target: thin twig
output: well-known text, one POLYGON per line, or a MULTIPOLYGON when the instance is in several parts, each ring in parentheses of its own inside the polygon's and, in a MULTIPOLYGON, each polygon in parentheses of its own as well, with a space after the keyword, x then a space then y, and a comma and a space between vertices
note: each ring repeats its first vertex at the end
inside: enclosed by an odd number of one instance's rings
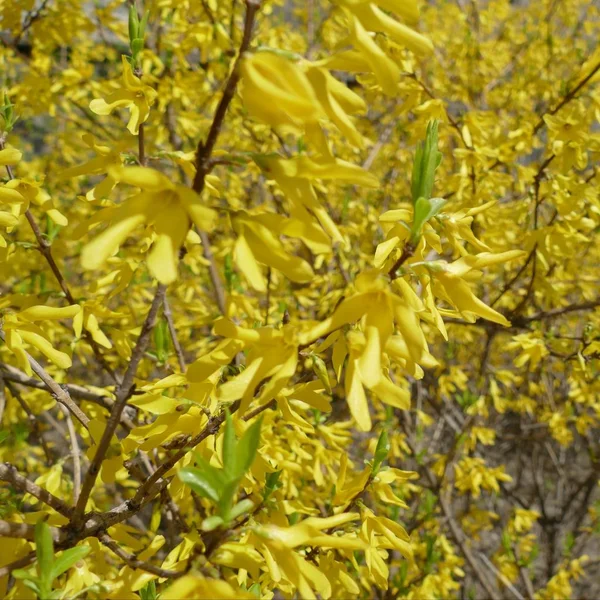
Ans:
MULTIPOLYGON (((47 238, 43 235, 37 222, 30 209, 25 210, 25 216, 35 236, 39 251, 44 257, 67 300, 72 305, 78 304, 69 287, 52 254, 51 245, 47 238)), ((83 334, 90 345, 97 360, 114 381, 118 381, 117 377, 103 355, 98 344, 93 338, 89 331, 84 329, 83 334)), ((6 164, 6 169, 10 180, 14 179, 14 175, 10 166, 6 164)), ((5 149, 4 138, 0 135, 0 150, 5 149)))
POLYGON ((196 193, 201 194, 204 188, 206 176, 208 172, 210 159, 220 133, 221 128, 229 106, 233 98, 240 76, 240 63, 244 53, 248 50, 250 42, 256 14, 260 6, 260 2, 256 0, 246 0, 246 13, 243 37, 236 60, 218 105, 205 142, 199 141, 196 153, 196 171, 192 187, 196 193))
POLYGON ((107 534, 104 533, 99 536, 99 540, 117 556, 127 564, 131 569, 139 569, 158 576, 162 578, 169 578, 171 579, 180 577, 185 574, 185 571, 174 571, 157 567, 145 561, 137 559, 135 555, 124 550, 107 534))
POLYGON ((478 552, 479 556, 483 562, 502 582, 513 595, 519 600, 525 600, 523 596, 517 591, 511 583, 493 564, 484 553, 478 552))
POLYGON ((600 62, 598 62, 592 69, 588 75, 581 80, 579 84, 568 93, 564 97, 557 105, 556 107, 546 112, 540 119, 532 131, 534 135, 545 123, 543 116, 548 115, 554 115, 569 102, 573 99, 578 92, 589 82, 600 69, 600 62))
POLYGON ((27 416, 34 433, 40 442, 46 458, 47 464, 51 466, 53 459, 40 427, 40 423, 36 416, 30 408, 26 401, 22 397, 18 390, 7 380, 2 372, 4 386, 9 390, 13 398, 15 398, 27 416))
POLYGON ((183 374, 186 370, 186 363, 182 348, 178 338, 174 323, 172 311, 166 295, 165 294, 163 305, 163 314, 166 320, 173 345, 178 361, 180 370, 183 374))
MULTIPOLYGON (((62 387, 68 391, 71 397, 91 402, 111 411, 114 401, 104 395, 97 393, 75 384, 61 384, 62 387)), ((35 378, 29 376, 15 367, 4 363, 0 363, 0 368, 5 381, 17 383, 27 387, 43 390, 47 389, 46 385, 41 381, 35 378)), ((134 428, 134 424, 128 416, 122 414, 121 421, 121 425, 130 430, 134 428)))
POLYGON ((11 484, 19 490, 30 494, 59 513, 68 518, 70 517, 73 509, 65 504, 62 500, 52 494, 29 480, 18 473, 17 469, 9 463, 0 463, 0 480, 11 484))
MULTIPOLYGON (((89 419, 74 402, 71 398, 67 389, 58 384, 32 356, 25 352, 29 363, 33 371, 40 378, 51 393, 54 399, 68 408, 71 412, 87 430, 89 419)), ((5 340, 5 333, 0 329, 0 339, 5 340)))
POLYGON ((65 407, 61 407, 66 421, 70 439, 71 450, 71 454, 73 462, 73 496, 74 504, 76 504, 80 493, 81 485, 81 471, 80 450, 76 431, 70 413, 65 407))
POLYGON ((135 375, 149 343, 151 332, 155 325, 160 307, 163 303, 166 291, 165 285, 159 283, 152 303, 145 320, 122 381, 116 393, 116 399, 102 436, 84 479, 81 492, 73 516, 72 524, 79 524, 89 497, 96 481, 100 468, 129 397, 133 390, 133 384, 135 375))
MULTIPOLYGON (((35 526, 24 523, 18 523, 0 520, 0 537, 6 537, 26 539, 32 541, 34 540, 34 534, 35 526)), ((61 537, 59 530, 52 527, 50 529, 52 537, 54 541, 59 541, 61 537)))

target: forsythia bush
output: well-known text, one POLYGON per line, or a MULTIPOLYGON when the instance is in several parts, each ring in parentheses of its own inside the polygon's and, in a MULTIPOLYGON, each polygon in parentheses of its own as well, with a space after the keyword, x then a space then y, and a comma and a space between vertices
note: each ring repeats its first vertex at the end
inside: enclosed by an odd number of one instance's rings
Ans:
POLYGON ((432 0, 419 8, 414 0, 110 0, 2 0, 0 45, 0 286, 0 592, 7 598, 181 599, 186 598, 590 598, 600 593, 600 377, 600 212, 598 162, 600 154, 600 8, 595 0, 432 0))

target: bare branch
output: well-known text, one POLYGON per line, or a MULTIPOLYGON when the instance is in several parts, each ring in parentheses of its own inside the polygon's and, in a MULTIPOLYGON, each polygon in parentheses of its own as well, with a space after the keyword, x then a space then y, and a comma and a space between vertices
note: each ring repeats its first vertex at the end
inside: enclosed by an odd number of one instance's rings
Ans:
POLYGON ((79 524, 89 497, 93 488, 112 438, 120 421, 122 413, 131 394, 135 375, 149 343, 151 332, 155 325, 160 307, 163 303, 166 291, 166 285, 159 284, 132 354, 126 371, 122 381, 116 393, 116 400, 113 406, 102 437, 86 474, 73 516, 72 524, 79 524))
MULTIPOLYGON (((32 356, 25 352, 32 369, 41 379, 56 401, 64 405, 80 422, 87 430, 89 419, 74 402, 71 398, 68 390, 57 383, 54 380, 36 360, 32 356)), ((0 339, 5 340, 5 333, 0 329, 0 339)))
POLYGON ((163 569, 145 561, 137 559, 135 555, 124 550, 108 534, 104 533, 99 535, 99 540, 117 556, 127 564, 131 569, 139 569, 158 576, 162 578, 169 578, 171 579, 180 577, 185 574, 185 571, 178 571, 163 569))
POLYGON ((172 311, 166 295, 165 294, 163 305, 163 313, 166 320, 173 345, 178 361, 181 373, 185 373, 186 367, 185 359, 181 345, 179 341, 174 323, 172 311))
POLYGON ((23 492, 30 494, 59 513, 68 518, 72 515, 72 508, 66 505, 62 500, 20 475, 15 467, 9 463, 0 463, 0 480, 11 484, 16 488, 23 492))

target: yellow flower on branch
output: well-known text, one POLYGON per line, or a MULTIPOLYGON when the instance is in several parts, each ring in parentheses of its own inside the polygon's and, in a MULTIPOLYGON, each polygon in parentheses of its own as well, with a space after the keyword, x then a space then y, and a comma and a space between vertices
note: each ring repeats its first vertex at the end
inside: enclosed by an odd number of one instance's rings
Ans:
POLYGON ((157 92, 152 88, 144 83, 134 74, 126 56, 122 55, 122 61, 123 71, 122 88, 110 94, 104 99, 100 98, 91 101, 90 108, 97 115, 108 115, 118 108, 127 108, 130 112, 130 117, 127 128, 133 135, 138 135, 140 125, 146 121, 149 115, 150 107, 157 98, 157 92))
POLYGON ((20 368, 31 376, 32 370, 26 350, 27 345, 34 347, 60 368, 66 369, 72 366, 71 358, 65 353, 55 349, 44 331, 36 322, 41 321, 53 321, 76 317, 82 309, 77 304, 62 308, 57 308, 46 306, 32 306, 17 313, 9 313, 4 316, 2 327, 5 333, 6 346, 15 354, 20 368))
MULTIPOLYGON (((96 175, 107 174, 110 167, 121 166, 121 151, 125 149, 125 144, 120 144, 114 148, 98 143, 92 135, 88 134, 84 134, 82 138, 86 145, 95 151, 97 156, 84 163, 68 168, 60 174, 60 179, 65 179, 77 177, 84 175, 96 175)), ((107 197, 115 186, 116 182, 108 174, 103 180, 87 192, 86 197, 89 200, 100 199, 107 197)))
POLYGON ((202 205, 199 196, 189 188, 172 182, 169 178, 157 171, 146 167, 114 167, 109 169, 108 173, 115 181, 139 187, 141 191, 128 199, 120 206, 103 209, 87 223, 88 228, 98 223, 109 222, 109 226, 98 236, 84 247, 81 256, 82 266, 87 269, 96 269, 116 251, 126 238, 139 226, 145 223, 153 225, 157 237, 147 259, 149 271, 161 283, 168 284, 176 280, 179 251, 192 223, 202 230, 210 229, 216 218, 216 212, 202 205))

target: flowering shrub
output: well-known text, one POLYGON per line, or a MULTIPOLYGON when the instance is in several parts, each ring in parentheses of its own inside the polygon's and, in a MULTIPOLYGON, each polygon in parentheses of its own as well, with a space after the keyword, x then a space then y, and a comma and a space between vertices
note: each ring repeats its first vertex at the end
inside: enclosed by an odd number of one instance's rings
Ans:
POLYGON ((416 0, 281 0, 90 2, 82 0, 3 0, 1 14, 0 199, 0 483, 0 590, 6 598, 412 598, 568 598, 598 594, 600 359, 598 122, 600 118, 600 10, 593 0, 430 2, 419 11, 416 0))

